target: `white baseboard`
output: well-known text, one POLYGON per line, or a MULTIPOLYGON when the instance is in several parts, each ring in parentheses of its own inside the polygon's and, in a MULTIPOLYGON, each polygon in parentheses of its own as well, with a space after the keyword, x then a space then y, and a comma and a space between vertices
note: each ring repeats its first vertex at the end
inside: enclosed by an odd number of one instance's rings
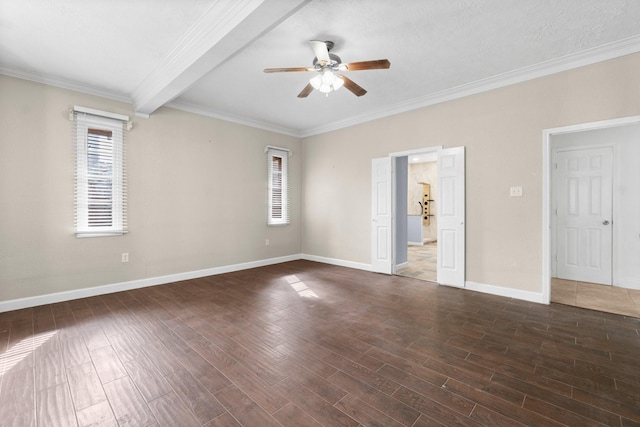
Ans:
MULTIPOLYGON (((546 304, 541 293, 521 290, 492 285, 478 283, 476 282, 466 281, 464 289, 500 296, 513 298, 537 303, 546 304)), ((370 264, 358 263, 336 259, 306 254, 302 254, 302 259, 340 266, 363 270, 371 272, 372 268, 370 264)))
POLYGON ((324 257, 306 254, 302 254, 302 259, 306 260, 319 262, 333 265, 363 270, 371 272, 372 268, 371 264, 360 263, 324 257))
POLYGON ((399 270, 400 269, 409 265, 408 260, 407 262, 401 263, 396 265, 395 267, 395 271, 399 270))
MULTIPOLYGON (((5 301, 0 301, 0 313, 25 308, 118 292, 170 283, 180 281, 215 275, 254 268, 302 259, 312 261, 372 272, 371 264, 360 263, 306 254, 296 254, 287 256, 192 271, 111 284, 55 293, 5 301)), ((544 303, 542 293, 521 290, 467 281, 465 285, 465 289, 538 303, 544 303)), ((640 289, 640 285, 636 288, 627 286, 636 289, 640 289)))
POLYGON ((409 246, 421 246, 425 244, 422 242, 415 242, 409 241, 407 242, 409 246))
MULTIPOLYGON (((543 298, 542 292, 538 292, 526 291, 498 286, 494 285, 484 284, 476 282, 466 281, 464 289, 475 291, 488 294, 512 298, 537 303, 546 304, 543 298)), ((372 272, 372 266, 369 264, 361 263, 307 254, 302 254, 298 257, 290 260, 301 259, 339 266, 372 272)), ((222 271, 214 274, 219 274, 227 271, 222 271)), ((281 262, 290 261, 286 260, 281 262)))
POLYGON ((292 255, 262 260, 186 272, 148 278, 118 283, 42 295, 5 301, 0 301, 0 313, 9 311, 89 297, 147 287, 220 274, 254 268, 302 259, 302 254, 292 255))
POLYGON ((507 297, 538 303, 545 303, 543 297, 542 292, 532 292, 498 286, 479 283, 475 282, 467 281, 465 283, 465 289, 500 296, 507 297))

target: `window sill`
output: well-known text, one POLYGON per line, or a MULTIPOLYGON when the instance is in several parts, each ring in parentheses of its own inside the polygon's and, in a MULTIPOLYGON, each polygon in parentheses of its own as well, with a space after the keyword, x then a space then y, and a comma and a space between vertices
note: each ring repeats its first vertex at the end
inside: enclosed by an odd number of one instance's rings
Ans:
POLYGON ((125 231, 92 231, 88 232, 75 232, 76 238, 83 238, 102 237, 119 236, 127 234, 127 232, 125 231))

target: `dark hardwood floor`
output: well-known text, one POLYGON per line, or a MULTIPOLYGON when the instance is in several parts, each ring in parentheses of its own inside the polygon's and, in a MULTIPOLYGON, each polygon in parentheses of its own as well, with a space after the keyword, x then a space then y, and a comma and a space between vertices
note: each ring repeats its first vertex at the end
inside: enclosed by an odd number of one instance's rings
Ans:
POLYGON ((445 287, 405 277, 387 276, 305 261, 297 261, 272 266, 0 314, 0 425, 5 426, 324 426, 431 426, 435 425, 640 426, 640 320, 556 304, 546 306, 445 287))

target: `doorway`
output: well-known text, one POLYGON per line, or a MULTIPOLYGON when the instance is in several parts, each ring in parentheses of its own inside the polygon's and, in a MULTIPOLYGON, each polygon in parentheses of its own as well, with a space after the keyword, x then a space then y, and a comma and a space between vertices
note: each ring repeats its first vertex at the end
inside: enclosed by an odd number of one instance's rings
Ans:
POLYGON ((408 244, 407 233, 407 174, 398 171, 407 164, 407 156, 428 152, 437 152, 437 185, 439 194, 437 205, 437 283, 458 287, 465 287, 465 147, 456 147, 444 149, 441 146, 399 153, 391 153, 388 157, 372 159, 371 180, 372 186, 371 271, 394 275, 397 264, 401 264, 408 244))
POLYGON ((640 317, 640 267, 636 261, 640 256, 640 204, 635 196, 640 190, 640 116, 624 118, 544 131, 544 153, 545 181, 543 185, 543 292, 546 302, 555 302, 631 316, 640 317))
POLYGON ((587 148, 559 148, 553 150, 552 157, 555 166, 552 175, 552 188, 554 216, 553 225, 556 255, 554 259, 555 267, 555 278, 605 285, 612 285, 612 254, 613 146, 594 146, 587 148))
POLYGON ((396 180, 406 180, 406 198, 401 197, 402 185, 397 185, 396 205, 406 202, 407 228, 407 241, 405 245, 403 239, 397 239, 398 247, 394 274, 426 281, 437 282, 437 208, 436 201, 438 197, 437 152, 424 152, 396 158, 396 162, 406 162, 407 167, 396 167, 396 180))

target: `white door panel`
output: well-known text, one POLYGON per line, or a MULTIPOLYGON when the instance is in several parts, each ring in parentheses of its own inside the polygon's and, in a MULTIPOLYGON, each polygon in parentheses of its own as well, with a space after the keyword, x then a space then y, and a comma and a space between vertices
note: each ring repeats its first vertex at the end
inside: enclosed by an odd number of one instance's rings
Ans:
POLYGON ((557 210, 557 276, 564 279, 611 285, 612 277, 612 147, 585 149, 558 152, 556 172, 557 210))
POLYGON ((465 279, 465 155, 464 146, 441 150, 438 157, 438 187, 439 191, 437 232, 438 238, 437 248, 438 252, 437 273, 438 282, 442 284, 464 287, 465 279))
POLYGON ((448 269, 456 269, 456 232, 449 230, 443 230, 441 234, 441 242, 443 250, 441 256, 442 254, 442 259, 441 264, 443 268, 448 269))
POLYGON ((387 274, 392 274, 392 217, 391 213, 392 209, 391 191, 392 185, 392 159, 388 157, 372 160, 372 271, 387 274))

